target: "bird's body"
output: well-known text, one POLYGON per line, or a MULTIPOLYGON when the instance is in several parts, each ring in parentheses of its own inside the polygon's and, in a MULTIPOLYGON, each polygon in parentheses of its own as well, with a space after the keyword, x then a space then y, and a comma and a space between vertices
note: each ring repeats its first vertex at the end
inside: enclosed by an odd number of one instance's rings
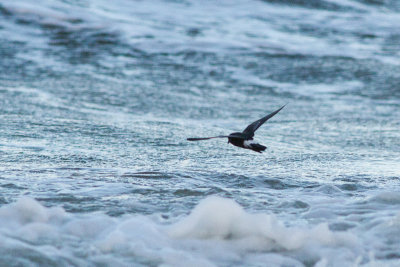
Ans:
POLYGON ((254 132, 264 123, 275 115, 282 109, 286 106, 285 105, 268 115, 258 120, 247 126, 243 132, 234 132, 227 136, 220 136, 200 138, 187 138, 188 141, 195 141, 206 140, 214 138, 228 138, 228 142, 235 146, 243 148, 252 150, 260 153, 266 149, 266 147, 257 143, 253 140, 254 132))
POLYGON ((230 143, 235 146, 247 149, 250 149, 260 153, 266 149, 266 147, 257 143, 252 139, 254 138, 248 139, 246 139, 246 136, 242 133, 237 133, 239 132, 235 133, 234 133, 228 136, 228 143, 230 143))

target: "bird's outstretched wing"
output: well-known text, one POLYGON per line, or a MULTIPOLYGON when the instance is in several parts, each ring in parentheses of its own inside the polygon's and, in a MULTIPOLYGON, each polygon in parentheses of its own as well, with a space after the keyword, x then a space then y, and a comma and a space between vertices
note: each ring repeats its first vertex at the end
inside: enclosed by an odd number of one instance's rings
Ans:
POLYGON ((187 138, 188 141, 198 141, 211 139, 216 138, 228 138, 228 136, 214 136, 216 137, 212 137, 196 138, 187 138))
POLYGON ((254 132, 264 123, 275 115, 287 105, 284 105, 284 106, 264 117, 254 122, 247 126, 243 133, 247 138, 251 138, 254 136, 254 132))

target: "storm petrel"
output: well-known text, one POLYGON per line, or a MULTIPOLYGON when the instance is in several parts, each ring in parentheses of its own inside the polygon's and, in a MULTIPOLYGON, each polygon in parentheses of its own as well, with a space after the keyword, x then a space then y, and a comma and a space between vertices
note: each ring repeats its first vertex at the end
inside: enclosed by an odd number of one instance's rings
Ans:
POLYGON ((284 106, 264 117, 250 124, 246 128, 243 132, 234 132, 227 136, 220 136, 200 138, 187 138, 188 141, 195 141, 206 140, 216 138, 228 138, 228 143, 231 143, 232 145, 247 149, 250 149, 257 152, 262 153, 266 148, 266 147, 255 142, 253 139, 255 131, 264 123, 275 115, 287 105, 284 106))

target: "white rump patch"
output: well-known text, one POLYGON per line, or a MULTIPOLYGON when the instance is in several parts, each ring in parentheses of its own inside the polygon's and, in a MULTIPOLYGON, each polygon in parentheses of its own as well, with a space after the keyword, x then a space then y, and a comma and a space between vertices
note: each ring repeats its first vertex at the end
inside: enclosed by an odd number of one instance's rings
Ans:
POLYGON ((252 144, 258 144, 253 140, 245 140, 243 143, 244 147, 248 148, 252 148, 252 144))

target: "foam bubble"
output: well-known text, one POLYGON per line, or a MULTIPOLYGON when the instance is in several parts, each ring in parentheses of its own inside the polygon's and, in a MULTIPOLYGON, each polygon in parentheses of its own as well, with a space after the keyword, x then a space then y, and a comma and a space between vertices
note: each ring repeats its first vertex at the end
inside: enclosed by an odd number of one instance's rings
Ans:
POLYGON ((365 263, 391 264, 391 261, 376 261, 374 257, 368 256, 373 246, 362 244, 366 242, 379 246, 380 242, 375 236, 382 235, 387 239, 398 242, 393 233, 398 233, 400 214, 374 228, 367 234, 357 237, 356 228, 345 231, 331 231, 326 223, 300 226, 287 226, 284 221, 273 214, 263 213, 249 213, 233 200, 212 196, 204 199, 194 208, 190 214, 174 223, 160 222, 153 216, 129 214, 119 217, 111 217, 102 213, 75 214, 67 213, 61 208, 46 208, 34 199, 24 197, 14 203, 0 207, 0 251, 13 251, 14 258, 18 258, 18 262, 28 262, 33 265, 44 260, 50 264, 101 265, 125 266, 133 264, 142 265, 173 266, 210 266, 229 265, 280 266, 284 265, 293 266, 313 265, 318 266, 358 266, 365 263))
POLYGON ((372 198, 372 201, 379 202, 387 204, 394 204, 392 205, 400 204, 400 193, 398 192, 383 192, 378 194, 372 198))
POLYGON ((67 216, 64 210, 60 208, 47 208, 43 207, 40 203, 28 197, 22 197, 16 202, 6 206, 0 207, 0 217, 2 220, 1 226, 6 225, 11 228, 15 229, 20 227, 21 225, 25 225, 31 223, 46 223, 52 221, 56 221, 63 220, 67 216))
POLYGON ((358 242, 357 238, 353 235, 348 233, 335 233, 330 231, 327 224, 320 224, 310 229, 294 228, 289 228, 285 226, 272 214, 251 214, 244 211, 242 207, 232 200, 216 197, 209 197, 201 202, 193 211, 190 215, 170 228, 169 235, 175 238, 225 239, 226 240, 231 239, 236 240, 245 239, 247 243, 250 241, 252 245, 246 244, 250 249, 267 250, 277 249, 292 250, 301 249, 313 244, 328 246, 346 245, 351 246, 358 242))

